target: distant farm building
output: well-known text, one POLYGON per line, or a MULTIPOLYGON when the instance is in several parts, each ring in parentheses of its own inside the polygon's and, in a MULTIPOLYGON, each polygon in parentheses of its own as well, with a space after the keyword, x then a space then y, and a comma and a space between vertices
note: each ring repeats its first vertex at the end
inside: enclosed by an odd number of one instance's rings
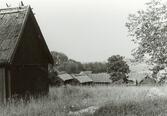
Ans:
POLYGON ((75 76, 73 75, 74 80, 76 80, 74 85, 91 85, 93 82, 93 80, 86 75, 79 75, 75 76))
POLYGON ((106 73, 98 73, 96 74, 89 74, 88 76, 92 79, 94 84, 104 85, 109 84, 113 83, 112 82, 111 78, 110 80, 110 75, 106 73))
POLYGON ((65 85, 73 83, 73 78, 70 74, 64 73, 65 74, 60 74, 55 78, 54 83, 54 84, 58 86, 63 85, 65 85))
POLYGON ((156 80, 152 78, 151 78, 148 76, 147 76, 142 80, 141 80, 139 84, 142 85, 155 85, 156 84, 156 80))
POLYGON ((22 95, 33 94, 31 95, 38 94, 43 94, 48 93, 49 89, 48 78, 48 63, 53 64, 53 60, 45 41, 37 22, 31 9, 30 6, 23 6, 19 7, 13 8, 0 9, 0 78, 0 102, 5 102, 7 98, 9 98, 14 95, 22 95))

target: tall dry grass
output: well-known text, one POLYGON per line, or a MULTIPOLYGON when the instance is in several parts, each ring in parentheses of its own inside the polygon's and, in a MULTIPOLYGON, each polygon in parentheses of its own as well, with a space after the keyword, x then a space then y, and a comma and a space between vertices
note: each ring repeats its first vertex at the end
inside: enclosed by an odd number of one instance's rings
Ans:
POLYGON ((72 111, 72 112, 89 107, 90 106, 97 106, 100 108, 94 113, 96 114, 88 114, 90 113, 83 114, 79 114, 82 116, 93 116, 91 115, 98 116, 121 116, 125 115, 130 116, 134 115, 138 116, 159 115, 164 116, 167 112, 167 87, 157 87, 155 88, 161 91, 160 92, 164 93, 163 96, 149 96, 148 94, 151 89, 156 87, 153 87, 149 86, 141 87, 137 87, 133 86, 129 87, 123 86, 106 86, 82 87, 76 86, 78 87, 66 86, 68 87, 50 88, 50 92, 48 96, 47 97, 43 97, 36 99, 32 98, 28 101, 25 102, 25 101, 21 99, 19 100, 12 100, 5 105, 0 106, 0 116, 68 116, 69 112, 72 111))

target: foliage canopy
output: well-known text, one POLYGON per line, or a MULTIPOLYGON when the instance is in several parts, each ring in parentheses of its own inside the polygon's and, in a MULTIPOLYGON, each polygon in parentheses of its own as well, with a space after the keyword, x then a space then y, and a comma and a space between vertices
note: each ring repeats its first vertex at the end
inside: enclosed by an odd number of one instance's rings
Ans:
POLYGON ((110 73, 111 77, 112 80, 115 81, 122 79, 126 80, 128 77, 129 76, 126 76, 130 71, 129 67, 125 61, 124 62, 124 57, 123 57, 119 55, 114 55, 108 58, 107 68, 107 72, 110 73))
POLYGON ((130 14, 127 21, 126 26, 128 29, 129 35, 133 37, 132 41, 138 45, 138 47, 132 51, 136 59, 141 60, 147 57, 152 63, 159 64, 167 63, 167 5, 161 1, 159 0, 153 0, 150 2, 146 3, 147 8, 139 11, 138 10, 136 14, 130 14))

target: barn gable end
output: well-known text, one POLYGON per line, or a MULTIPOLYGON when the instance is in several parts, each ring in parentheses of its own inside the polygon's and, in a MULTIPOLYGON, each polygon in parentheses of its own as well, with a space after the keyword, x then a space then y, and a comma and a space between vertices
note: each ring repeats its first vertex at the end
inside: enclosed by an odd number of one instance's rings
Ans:
POLYGON ((19 38, 18 45, 16 47, 11 60, 11 63, 16 64, 34 64, 46 64, 50 63, 53 64, 53 60, 48 48, 45 41, 40 29, 32 11, 30 7, 28 7, 28 12, 26 17, 25 22, 23 26, 22 32, 19 38), (25 52, 27 53, 24 53, 25 52))

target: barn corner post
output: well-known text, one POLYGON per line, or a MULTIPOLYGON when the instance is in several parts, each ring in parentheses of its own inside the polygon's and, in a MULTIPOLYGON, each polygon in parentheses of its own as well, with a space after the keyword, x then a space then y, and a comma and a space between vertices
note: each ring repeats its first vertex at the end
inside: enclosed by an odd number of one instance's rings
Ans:
POLYGON ((12 98, 11 93, 11 81, 10 70, 10 66, 7 64, 0 64, 0 105, 5 105, 9 99, 10 100, 12 98))

